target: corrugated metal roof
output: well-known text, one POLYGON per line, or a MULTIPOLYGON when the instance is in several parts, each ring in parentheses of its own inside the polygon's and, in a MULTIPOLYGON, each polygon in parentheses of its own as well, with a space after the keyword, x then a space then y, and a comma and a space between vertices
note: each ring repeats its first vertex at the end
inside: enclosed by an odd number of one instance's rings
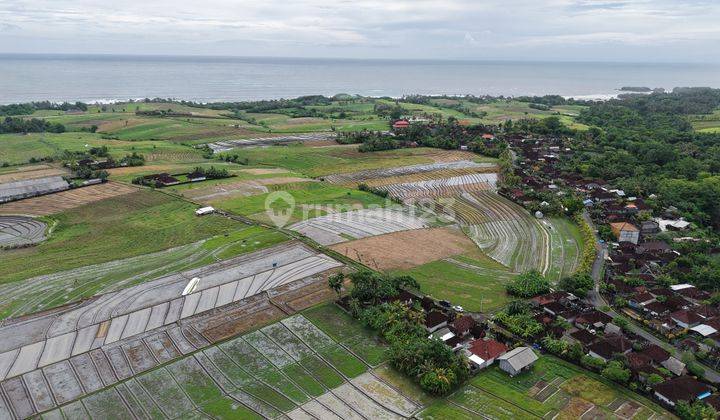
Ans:
POLYGON ((531 348, 527 347, 519 347, 497 358, 497 360, 502 361, 507 361, 515 370, 519 370, 530 365, 538 359, 537 355, 533 352, 531 348))

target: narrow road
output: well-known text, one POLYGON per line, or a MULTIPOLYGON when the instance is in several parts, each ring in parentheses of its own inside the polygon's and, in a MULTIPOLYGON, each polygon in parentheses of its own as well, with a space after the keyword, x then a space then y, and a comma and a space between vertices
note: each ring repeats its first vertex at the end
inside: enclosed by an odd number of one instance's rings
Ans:
MULTIPOLYGON (((607 252, 607 245, 599 240, 594 224, 586 211, 583 215, 584 220, 592 227, 595 234, 597 252, 595 260, 591 271, 591 275, 594 280, 594 290, 590 291, 586 299, 591 304, 598 310, 614 318, 621 316, 610 307, 600 293, 599 286, 602 281, 603 269, 607 252)), ((669 351, 671 355, 680 360, 681 356, 679 350, 666 341, 659 338, 636 324, 632 320, 628 322, 628 329, 632 332, 649 342, 659 346, 669 351)), ((704 364, 701 364, 705 370, 705 376, 708 381, 715 383, 720 383, 720 373, 704 364)))

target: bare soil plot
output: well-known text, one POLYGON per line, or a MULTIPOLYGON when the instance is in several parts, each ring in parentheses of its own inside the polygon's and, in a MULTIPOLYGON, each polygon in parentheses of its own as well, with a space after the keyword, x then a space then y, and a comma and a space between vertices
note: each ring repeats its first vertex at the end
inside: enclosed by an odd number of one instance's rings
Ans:
POLYGON ((330 247, 331 249, 357 261, 382 270, 407 269, 444 258, 465 253, 474 248, 474 243, 460 231, 451 227, 441 228, 421 229, 399 232, 357 240, 342 244, 338 244, 330 247))
POLYGON ((43 165, 37 165, 39 166, 27 167, 19 167, 16 171, 0 174, 0 184, 24 180, 69 174, 68 170, 64 168, 56 168, 43 165))
POLYGON ((129 175, 141 172, 151 172, 158 173, 171 171, 176 168, 177 168, 177 164, 155 164, 151 165, 147 165, 136 167, 126 167, 112 168, 108 170, 111 176, 116 176, 129 175))
POLYGON ((102 200, 109 198, 137 192, 138 188, 130 185, 113 182, 106 183, 68 190, 52 194, 27 199, 0 205, 0 214, 17 214, 24 215, 43 216, 58 213, 90 203, 102 200))
POLYGON ((443 150, 437 149, 434 153, 430 153, 428 156, 436 162, 451 162, 465 160, 472 160, 478 157, 475 153, 467 151, 453 150, 443 150))
POLYGON ((316 182, 312 179, 299 177, 275 177, 262 179, 242 181, 226 184, 220 184, 207 187, 201 187, 181 191, 183 196, 198 201, 205 202, 222 199, 226 199, 238 197, 244 197, 261 194, 270 192, 267 186, 283 185, 307 182, 316 182))
POLYGON ((263 175, 274 174, 287 173, 289 170, 282 168, 250 168, 246 169, 241 169, 238 171, 254 175, 263 175))

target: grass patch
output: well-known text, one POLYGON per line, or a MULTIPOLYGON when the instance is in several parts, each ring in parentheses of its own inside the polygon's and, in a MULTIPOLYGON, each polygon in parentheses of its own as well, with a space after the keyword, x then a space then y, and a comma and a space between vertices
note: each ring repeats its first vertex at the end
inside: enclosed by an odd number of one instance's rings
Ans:
POLYGON ((320 383, 320 382, 313 377, 299 364, 295 363, 282 368, 283 373, 293 380, 297 384, 301 387, 304 392, 313 397, 321 396, 325 392, 325 388, 320 383))
POLYGON ((586 376, 576 376, 567 381, 562 384, 561 388, 569 394, 591 402, 597 405, 606 405, 615 400, 617 396, 614 390, 605 385, 586 376))
POLYGON ((107 146, 111 155, 118 159, 130 153, 135 152, 148 156, 154 153, 166 153, 170 155, 178 153, 197 153, 196 150, 184 145, 167 142, 147 141, 128 141, 103 139, 100 134, 73 132, 64 133, 30 133, 25 135, 19 134, 0 134, 0 142, 3 152, 0 162, 7 162, 11 164, 19 164, 26 163, 32 158, 38 159, 59 156, 64 150, 75 151, 86 151, 93 147, 107 146))
POLYGON ((214 206, 238 214, 252 217, 262 222, 272 222, 265 210, 269 206, 277 215, 292 210, 289 222, 294 222, 326 214, 328 209, 335 210, 348 210, 367 207, 371 205, 380 206, 387 204, 387 200, 373 194, 320 182, 300 183, 299 188, 284 191, 294 199, 294 207, 282 199, 275 201, 269 202, 274 196, 269 193, 245 197, 234 197, 210 202, 214 206))
POLYGON ((336 344, 319 350, 317 352, 345 376, 349 378, 353 378, 358 376, 367 370, 366 366, 357 358, 340 346, 336 344))
POLYGON ((214 418, 225 419, 237 418, 248 419, 262 419, 264 418, 228 396, 224 396, 203 404, 199 406, 199 410, 208 415, 214 418))
POLYGON ((420 283, 422 291, 438 299, 444 299, 461 306, 470 311, 493 312, 505 306, 510 299, 505 290, 505 283, 515 276, 506 269, 499 269, 498 263, 467 257, 452 259, 461 263, 459 264, 444 260, 431 262, 411 269, 395 272, 395 274, 406 274, 414 277, 420 283))
MULTIPOLYGON (((306 175, 315 177, 337 173, 344 173, 365 170, 429 163, 433 162, 432 156, 438 153, 437 149, 424 148, 402 149, 387 151, 362 153, 358 151, 356 145, 313 148, 300 145, 262 147, 246 148, 233 150, 230 154, 239 155, 241 159, 248 159, 249 165, 269 165, 275 167, 283 167, 306 175)), ((486 158, 478 155, 479 160, 491 162, 495 160, 486 158)))
POLYGON ((0 267, 1 282, 10 282, 26 278, 153 252, 182 245, 235 230, 243 225, 229 219, 214 215, 199 218, 194 214, 195 206, 189 203, 160 193, 149 191, 139 191, 131 194, 99 201, 52 216, 58 223, 49 239, 35 247, 23 249, 0 251, 3 263, 0 267))
POLYGON ((342 377, 325 362, 313 354, 304 358, 299 363, 309 372, 311 372, 314 377, 327 388, 330 389, 340 386, 344 381, 342 377))
POLYGON ((374 369, 372 373, 400 391, 406 396, 422 405, 428 405, 436 401, 436 398, 422 390, 418 383, 414 382, 411 378, 399 372, 387 364, 385 364, 374 369))
POLYGON ((303 315, 336 341, 341 343, 347 347, 356 355, 372 366, 376 366, 386 360, 385 350, 385 346, 378 341, 377 336, 374 332, 364 327, 335 305, 333 304, 326 304, 304 311, 303 315))

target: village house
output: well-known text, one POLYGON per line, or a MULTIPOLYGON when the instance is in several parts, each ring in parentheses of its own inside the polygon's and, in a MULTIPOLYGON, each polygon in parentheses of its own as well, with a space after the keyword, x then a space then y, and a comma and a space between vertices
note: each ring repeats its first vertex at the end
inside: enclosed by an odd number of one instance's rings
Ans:
POLYGON ((670 314, 670 317, 679 327, 687 329, 694 327, 701 323, 704 319, 692 310, 683 309, 683 310, 676 311, 670 314))
POLYGON ((441 328, 447 327, 449 318, 443 313, 439 311, 434 310, 427 313, 425 319, 425 326, 429 333, 432 333, 441 328))
POLYGON ((538 359, 538 357, 530 347, 518 347, 507 353, 497 357, 500 369, 506 372, 512 376, 516 375, 524 370, 528 370, 538 359))
POLYGON ((463 338, 469 334, 472 328, 476 325, 476 322, 471 315, 463 315, 458 317, 454 320, 450 326, 450 330, 457 336, 463 338))
POLYGON ((697 380, 689 376, 682 376, 673 378, 659 384, 654 387, 655 396, 660 400, 670 406, 674 406, 681 401, 692 402, 696 400, 701 400, 711 395, 711 389, 708 385, 697 380))
POLYGON ((642 236, 648 236, 657 234, 661 232, 659 223, 653 220, 650 220, 642 222, 640 230, 642 236))
POLYGON ((480 339, 469 342, 466 354, 470 363, 471 370, 475 371, 483 369, 493 364, 496 359, 507 352, 507 348, 503 343, 490 339, 480 339))
POLYGON ((611 223, 610 226, 613 233, 619 242, 629 242, 635 244, 637 244, 639 241, 640 232, 638 228, 632 224, 627 222, 618 222, 616 223, 611 223))
POLYGON ((587 355, 607 361, 612 360, 617 353, 622 355, 627 354, 632 351, 632 342, 630 341, 622 335, 608 334, 597 342, 589 346, 589 351, 587 355))
POLYGON ((395 121, 392 125, 393 130, 403 130, 409 128, 410 124, 409 120, 404 119, 403 119, 395 121))
POLYGON ((588 312, 584 313, 577 316, 574 321, 576 326, 579 328, 588 329, 595 329, 595 330, 604 328, 606 324, 612 322, 612 317, 604 313, 594 309, 588 312))
POLYGON ((149 182, 153 183, 157 186, 164 186, 162 187, 176 185, 180 184, 180 181, 167 173, 160 173, 158 174, 153 174, 144 176, 143 179, 149 182))

